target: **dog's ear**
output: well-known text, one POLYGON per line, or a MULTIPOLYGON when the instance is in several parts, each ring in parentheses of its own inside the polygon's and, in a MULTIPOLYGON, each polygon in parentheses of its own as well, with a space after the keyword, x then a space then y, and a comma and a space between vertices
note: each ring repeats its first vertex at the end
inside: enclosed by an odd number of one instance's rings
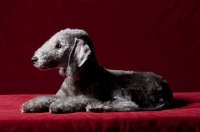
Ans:
POLYGON ((75 38, 74 43, 74 45, 70 54, 69 59, 69 63, 68 61, 69 66, 71 66, 75 68, 80 67, 84 64, 87 59, 88 59, 89 55, 91 55, 91 51, 87 43, 86 44, 84 40, 75 38))

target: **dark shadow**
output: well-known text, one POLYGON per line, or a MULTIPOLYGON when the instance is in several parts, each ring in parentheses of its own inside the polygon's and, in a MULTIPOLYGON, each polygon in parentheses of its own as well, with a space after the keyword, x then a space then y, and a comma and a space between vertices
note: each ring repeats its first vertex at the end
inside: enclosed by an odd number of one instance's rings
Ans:
POLYGON ((191 101, 178 98, 174 98, 172 105, 172 108, 179 108, 187 106, 187 105, 193 103, 191 101))

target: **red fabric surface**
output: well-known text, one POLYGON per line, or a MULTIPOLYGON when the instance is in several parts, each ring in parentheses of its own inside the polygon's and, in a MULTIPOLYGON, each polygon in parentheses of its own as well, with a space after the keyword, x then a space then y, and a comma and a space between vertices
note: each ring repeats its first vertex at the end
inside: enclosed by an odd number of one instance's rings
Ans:
POLYGON ((173 91, 199 91, 200 57, 200 2, 195 0, 176 0, 170 1, 164 0, 160 1, 154 0, 145 1, 135 0, 131 1, 127 0, 73 0, 58 0, 54 1, 26 0, 14 1, 0 0, 0 50, 0 94, 18 94, 23 93, 28 94, 32 93, 43 94, 52 94, 57 92, 63 80, 58 74, 56 70, 45 72, 39 71, 33 67, 30 60, 35 50, 39 47, 56 32, 65 28, 78 28, 86 30, 93 41, 96 54, 101 65, 111 69, 117 69, 143 71, 151 71, 161 75, 168 81, 173 91))
POLYGON ((80 112, 68 114, 57 114, 41 113, 37 113, 25 114, 20 112, 21 104, 30 99, 38 95, 0 95, 0 132, 19 131, 33 131, 37 132, 42 131, 42 132, 59 131, 59 132, 64 131, 100 131, 104 132, 111 131, 124 131, 122 132, 131 131, 146 131, 150 132, 153 131, 157 131, 168 132, 166 131, 176 132, 180 131, 183 132, 187 132, 200 131, 200 92, 192 93, 174 93, 175 100, 173 109, 159 111, 143 112, 120 112, 100 113, 96 113, 80 112))

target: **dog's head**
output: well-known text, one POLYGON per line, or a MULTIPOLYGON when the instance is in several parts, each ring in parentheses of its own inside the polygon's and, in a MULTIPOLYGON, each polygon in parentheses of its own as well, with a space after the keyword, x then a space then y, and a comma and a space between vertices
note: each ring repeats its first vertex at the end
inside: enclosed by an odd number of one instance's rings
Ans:
POLYGON ((66 30, 62 30, 54 35, 37 50, 31 60, 36 68, 43 70, 46 70, 54 68, 64 68, 64 69, 69 65, 73 65, 73 67, 81 67, 91 53, 91 48, 87 43, 87 38, 89 39, 87 34, 85 31, 76 29, 64 29, 66 30))

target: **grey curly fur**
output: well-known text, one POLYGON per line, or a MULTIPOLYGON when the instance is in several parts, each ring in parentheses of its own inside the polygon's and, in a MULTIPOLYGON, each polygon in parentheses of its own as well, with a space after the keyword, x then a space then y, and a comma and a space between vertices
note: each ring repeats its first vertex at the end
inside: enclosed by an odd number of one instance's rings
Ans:
POLYGON ((44 112, 48 111, 51 113, 67 113, 83 111, 92 112, 121 111, 125 112, 127 111, 150 110, 159 110, 169 108, 173 99, 172 93, 166 81, 162 77, 151 72, 141 72, 117 70, 109 70, 99 65, 95 56, 92 44, 86 32, 82 30, 74 29, 65 29, 57 33, 53 36, 42 46, 36 51, 34 56, 32 59, 34 66, 42 70, 46 70, 54 68, 59 68, 60 75, 67 76, 58 92, 53 96, 40 96, 26 102, 22 105, 21 110, 23 113, 36 112, 44 112))

